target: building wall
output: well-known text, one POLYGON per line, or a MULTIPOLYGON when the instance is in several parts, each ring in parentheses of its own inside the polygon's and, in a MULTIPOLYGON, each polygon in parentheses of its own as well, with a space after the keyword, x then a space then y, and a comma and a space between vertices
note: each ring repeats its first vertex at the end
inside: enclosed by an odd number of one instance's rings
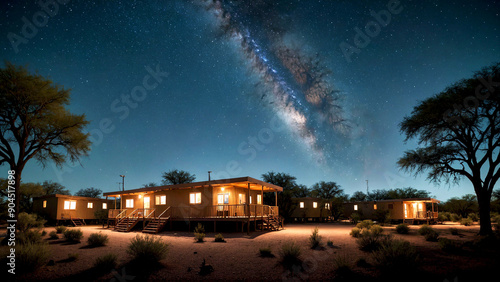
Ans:
POLYGON ((330 211, 330 210, 325 209, 324 203, 321 199, 305 198, 294 199, 294 204, 296 204, 296 208, 294 210, 292 214, 292 218, 312 218, 327 217, 330 211), (304 208, 300 208, 300 202, 304 202, 304 208), (317 202, 317 208, 313 208, 313 202, 317 202))
POLYGON ((426 214, 426 205, 424 202, 419 208, 419 202, 404 201, 398 200, 400 201, 377 201, 345 203, 344 208, 344 215, 349 217, 355 212, 361 214, 363 218, 369 218, 373 219, 377 210, 385 211, 389 211, 389 216, 391 220, 403 220, 405 217, 405 205, 406 203, 408 218, 414 218, 414 211, 420 211, 424 214, 426 214), (354 210, 354 205, 358 205, 358 211, 354 210), (413 206, 414 202, 416 205, 416 210, 413 206), (375 203, 377 205, 377 209, 374 208, 375 203), (392 203, 392 209, 388 208, 392 203))
POLYGON ((87 219, 95 219, 94 212, 97 210, 102 210, 102 203, 107 203, 107 209, 113 208, 115 203, 111 200, 99 199, 79 199, 75 197, 55 197, 47 197, 37 198, 33 200, 33 211, 38 214, 47 218, 53 220, 69 219, 71 217, 87 219), (76 201, 76 210, 64 210, 64 201, 76 201), (87 205, 89 202, 93 202, 93 208, 88 208, 87 205), (46 207, 44 209, 43 204, 44 201, 47 201, 46 207))

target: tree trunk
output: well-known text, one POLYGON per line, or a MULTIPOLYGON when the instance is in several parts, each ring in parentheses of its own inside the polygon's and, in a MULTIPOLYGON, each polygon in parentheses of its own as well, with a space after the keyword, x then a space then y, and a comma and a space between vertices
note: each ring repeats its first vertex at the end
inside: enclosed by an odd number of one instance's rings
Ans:
MULTIPOLYGON (((479 207, 480 227, 479 235, 487 235, 492 234, 492 229, 491 225, 490 212, 491 209, 490 204, 491 195, 490 194, 489 196, 487 191, 483 191, 485 192, 477 193, 479 207)), ((486 190, 485 187, 484 190, 486 190)))

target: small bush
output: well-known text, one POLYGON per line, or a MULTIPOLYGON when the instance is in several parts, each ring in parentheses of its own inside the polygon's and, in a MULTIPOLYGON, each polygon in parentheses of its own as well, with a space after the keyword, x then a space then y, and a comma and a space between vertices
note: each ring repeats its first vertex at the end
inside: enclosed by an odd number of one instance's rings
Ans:
POLYGON ((382 234, 383 232, 383 228, 379 225, 375 224, 371 226, 370 230, 373 234, 378 235, 382 234))
POLYGON ((424 236, 430 232, 432 232, 433 228, 426 224, 425 224, 421 226, 418 231, 418 234, 424 236))
POLYGON ((355 212, 356 213, 352 213, 351 216, 351 218, 354 224, 356 224, 361 220, 361 216, 360 214, 355 212))
POLYGON ((429 232, 424 235, 424 236, 426 240, 426 241, 430 241, 434 242, 438 241, 439 233, 433 229, 432 228, 429 232))
POLYGON ((362 222, 358 223, 356 227, 360 229, 370 229, 373 225, 373 221, 371 220, 363 220, 362 222))
POLYGON ((265 247, 263 248, 259 248, 259 253, 261 257, 274 257, 274 254, 273 256, 272 251, 270 247, 265 247))
POLYGON ((46 222, 44 219, 39 217, 35 214, 29 214, 25 212, 20 212, 22 213, 19 213, 17 222, 16 226, 18 230, 22 233, 26 232, 27 231, 32 228, 36 228, 39 229, 43 227, 46 222))
POLYGON ((313 231, 309 238, 309 242, 311 249, 315 249, 321 246, 321 236, 319 235, 319 231, 317 227, 313 230, 313 231))
POLYGON ((345 254, 343 255, 338 255, 333 259, 334 265, 334 270, 341 276, 346 274, 352 272, 351 266, 352 266, 347 256, 345 254))
POLYGON ((438 213, 438 221, 442 222, 446 221, 450 221, 450 213, 448 212, 440 212, 442 213, 438 213))
POLYGON ((71 261, 76 261, 78 259, 79 255, 78 253, 71 253, 69 254, 68 255, 68 259, 66 260, 71 261))
POLYGON ((449 230, 451 234, 456 236, 460 235, 460 233, 458 229, 456 228, 450 228, 449 230))
POLYGON ((67 229, 69 230, 65 230, 63 234, 66 240, 70 242, 80 242, 83 237, 83 232, 79 229, 67 229))
POLYGON ((330 247, 334 247, 333 241, 329 240, 327 242, 327 246, 330 247))
POLYGON ((117 265, 117 255, 110 253, 99 257, 94 261, 94 265, 93 265, 96 270, 104 272, 104 271, 108 271, 115 268, 117 265))
POLYGON ((403 223, 404 224, 400 224, 396 226, 396 232, 400 234, 408 234, 409 232, 409 227, 408 225, 403 223))
POLYGON ((473 224, 473 220, 470 218, 463 218, 460 220, 460 224, 466 226, 471 226, 473 224))
POLYGON ((418 254, 414 246, 411 245, 408 241, 400 240, 386 240, 381 244, 380 248, 373 253, 373 257, 376 264, 382 271, 387 271, 394 272, 392 271, 405 272, 410 271, 414 269, 416 265, 418 257, 418 254))
POLYGON ((361 229, 360 229, 356 227, 355 227, 351 230, 350 235, 355 238, 356 238, 360 237, 361 233, 361 229))
POLYGON ((461 218, 460 216, 454 213, 450 214, 450 220, 454 222, 458 222, 461 218))
POLYGON ((470 213, 468 216, 468 218, 472 220, 474 222, 475 222, 479 221, 479 217, 477 213, 470 213))
POLYGON ((136 261, 141 262, 147 263, 152 262, 158 262, 166 257, 168 250, 168 244, 162 241, 161 238, 147 235, 144 236, 138 235, 132 239, 128 247, 127 251, 136 261))
POLYGON ((59 239, 58 235, 57 235, 56 231, 51 231, 49 234, 49 239, 56 240, 54 239, 59 239))
POLYGON ((66 231, 67 227, 65 226, 57 226, 55 227, 57 234, 61 234, 65 232, 63 231, 66 231))
POLYGON ((41 233, 41 235, 42 237, 47 235, 47 231, 43 230, 41 233))
POLYGON ((439 238, 438 242, 441 249, 446 252, 456 252, 461 249, 460 248, 459 244, 456 241, 445 238, 439 238))
POLYGON ((50 250, 47 244, 40 243, 38 244, 29 243, 22 245, 16 245, 16 264, 19 273, 26 272, 30 272, 35 270, 46 264, 50 255, 50 250))
POLYGON ((19 244, 29 244, 27 243, 35 244, 39 244, 42 240, 42 236, 39 230, 35 229, 33 230, 29 230, 22 232, 18 232, 16 236, 16 242, 19 244))
POLYGON ((215 242, 225 242, 223 235, 220 233, 218 234, 216 234, 215 237, 215 242))
POLYGON ((295 266, 301 265, 301 261, 300 257, 301 253, 300 246, 299 246, 293 242, 285 242, 282 246, 280 254, 281 256, 281 261, 286 268, 291 268, 295 266))
POLYGON ((370 267, 370 265, 366 260, 365 258, 359 258, 356 262, 356 264, 357 266, 365 268, 366 267, 370 267))
POLYGON ((361 234, 356 240, 356 241, 361 251, 371 252, 379 248, 382 240, 386 239, 385 238, 384 236, 380 234, 375 232, 375 233, 370 230, 365 229, 361 234))
POLYGON ((197 242, 204 242, 205 234, 205 230, 202 224, 200 223, 198 223, 194 230, 195 240, 197 242))
POLYGON ((100 232, 98 233, 94 233, 90 234, 87 240, 88 244, 89 245, 93 247, 104 246, 108 243, 109 239, 108 236, 100 232))

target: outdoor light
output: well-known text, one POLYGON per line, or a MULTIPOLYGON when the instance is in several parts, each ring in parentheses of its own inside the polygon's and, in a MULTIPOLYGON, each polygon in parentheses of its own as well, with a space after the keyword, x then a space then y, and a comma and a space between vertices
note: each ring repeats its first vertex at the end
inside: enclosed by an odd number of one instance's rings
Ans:
POLYGON ((143 198, 142 197, 141 193, 140 195, 139 193, 139 199, 143 198))
POLYGON ((226 189, 223 187, 222 186, 221 191, 224 191, 226 189))

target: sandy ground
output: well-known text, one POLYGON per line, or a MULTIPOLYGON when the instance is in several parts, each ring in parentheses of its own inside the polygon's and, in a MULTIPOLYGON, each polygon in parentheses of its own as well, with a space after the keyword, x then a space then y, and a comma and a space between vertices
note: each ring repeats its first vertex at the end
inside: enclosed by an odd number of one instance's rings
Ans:
MULTIPOLYGON (((363 278, 378 276, 377 268, 370 266, 356 266, 356 261, 360 258, 366 259, 368 263, 372 263, 371 254, 360 251, 354 239, 349 234, 354 225, 324 223, 288 224, 284 230, 265 232, 252 232, 249 236, 244 233, 224 233, 225 243, 214 242, 214 233, 207 233, 205 243, 196 243, 191 232, 165 231, 157 235, 170 245, 167 258, 161 261, 161 265, 145 272, 128 264, 132 258, 125 252, 131 239, 142 232, 121 233, 97 226, 86 226, 81 228, 85 237, 80 244, 69 244, 61 240, 48 240, 48 235, 43 238, 50 244, 51 258, 56 264, 43 267, 34 273, 15 276, 18 281, 36 281, 47 280, 74 281, 91 280, 112 281, 203 280, 247 280, 252 281, 265 280, 330 280, 337 275, 334 270, 334 259, 340 256, 345 257, 352 263, 352 269, 363 278), (294 241, 301 246, 303 270, 293 275, 280 264, 279 250, 282 244, 287 241, 294 241), (90 270, 96 258, 107 253, 118 254, 119 265, 115 271, 102 275, 96 275, 90 270), (101 232, 108 235, 110 239, 108 246, 88 248, 86 241, 89 235, 95 232, 101 232), (308 243, 310 234, 317 225, 324 245, 323 250, 310 250, 308 243), (205 276, 200 276, 198 272, 203 259, 214 268, 213 272, 205 276), (269 246, 276 257, 264 258, 259 256, 259 248, 269 246), (78 253, 78 260, 69 262, 66 260, 71 253, 78 253), (333 242, 334 248, 325 245, 329 239, 333 242)), ((488 256, 479 255, 470 252, 458 255, 451 255, 440 250, 438 242, 428 242, 416 232, 419 226, 411 226, 410 234, 404 235, 396 234, 394 226, 384 226, 384 233, 409 241, 419 249, 421 261, 418 272, 427 273, 428 281, 452 281, 463 273, 472 273, 491 267, 493 263, 499 263, 488 256)), ((479 229, 477 225, 469 227, 447 224, 433 226, 444 237, 456 240, 469 241, 474 239, 479 229), (460 236, 451 235, 449 228, 454 226, 460 230, 460 236)), ((55 228, 48 227, 44 229, 49 233, 55 228)))

